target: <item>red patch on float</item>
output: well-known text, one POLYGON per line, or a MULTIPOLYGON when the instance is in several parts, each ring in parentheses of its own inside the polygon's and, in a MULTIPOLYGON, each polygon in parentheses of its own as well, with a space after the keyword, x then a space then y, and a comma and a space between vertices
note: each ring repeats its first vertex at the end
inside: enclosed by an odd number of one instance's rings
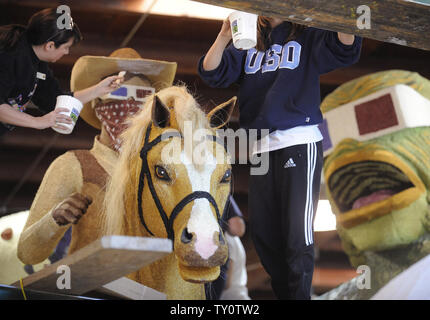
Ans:
POLYGON ((142 89, 138 89, 137 88, 136 93, 137 98, 142 98, 142 99, 146 97, 147 96, 151 95, 153 92, 149 90, 142 89))
POLYGON ((359 131, 360 135, 371 133, 398 125, 398 121, 396 113, 392 99, 390 94, 387 94, 378 98, 355 106, 355 112, 359 131))

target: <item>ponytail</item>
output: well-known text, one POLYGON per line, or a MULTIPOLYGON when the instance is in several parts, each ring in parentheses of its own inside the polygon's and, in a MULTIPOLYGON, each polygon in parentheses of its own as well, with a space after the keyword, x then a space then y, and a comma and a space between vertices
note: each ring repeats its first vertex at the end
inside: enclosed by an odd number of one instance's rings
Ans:
POLYGON ((8 51, 14 48, 21 37, 26 31, 26 27, 22 25, 12 24, 14 25, 10 25, 2 26, 0 28, 0 51, 8 51))

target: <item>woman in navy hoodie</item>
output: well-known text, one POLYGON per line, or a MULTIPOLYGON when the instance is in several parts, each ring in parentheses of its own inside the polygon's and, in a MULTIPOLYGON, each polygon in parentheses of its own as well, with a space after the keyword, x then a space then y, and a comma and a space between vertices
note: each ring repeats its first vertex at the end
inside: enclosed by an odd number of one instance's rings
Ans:
POLYGON ((250 228, 255 247, 262 263, 271 278, 272 287, 278 299, 310 299, 310 294, 314 267, 313 222, 319 197, 321 172, 323 160, 322 136, 317 125, 321 123, 319 75, 356 63, 359 59, 362 39, 351 35, 297 25, 274 18, 259 16, 258 21, 258 42, 256 47, 246 51, 236 49, 233 45, 227 46, 231 39, 231 32, 228 20, 224 21, 222 28, 209 51, 199 61, 199 74, 206 83, 212 87, 225 88, 236 82, 239 86, 240 126, 246 129, 269 129, 270 133, 254 151, 258 154, 269 151, 269 169, 265 175, 250 175, 249 196, 250 228))

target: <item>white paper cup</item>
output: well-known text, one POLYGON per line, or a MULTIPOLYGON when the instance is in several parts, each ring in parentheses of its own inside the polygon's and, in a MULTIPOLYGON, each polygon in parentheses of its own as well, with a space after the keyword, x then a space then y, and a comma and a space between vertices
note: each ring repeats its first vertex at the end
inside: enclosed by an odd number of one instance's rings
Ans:
POLYGON ((252 48, 256 46, 257 42, 257 20, 258 16, 254 14, 238 11, 233 11, 229 16, 229 18, 234 46, 238 49, 247 50, 252 48))
POLYGON ((71 96, 67 95, 61 95, 57 96, 57 100, 55 109, 64 108, 68 109, 68 112, 63 112, 59 113, 70 117, 74 122, 71 124, 65 124, 61 123, 60 125, 66 127, 64 130, 52 127, 52 129, 62 134, 69 134, 72 132, 75 125, 78 119, 80 113, 83 107, 83 105, 81 101, 71 96))

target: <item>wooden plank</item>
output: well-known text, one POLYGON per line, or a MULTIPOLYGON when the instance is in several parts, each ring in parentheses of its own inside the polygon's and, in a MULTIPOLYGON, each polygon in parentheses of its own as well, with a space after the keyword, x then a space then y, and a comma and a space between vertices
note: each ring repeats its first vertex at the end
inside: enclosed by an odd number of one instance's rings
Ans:
POLYGON ((263 0, 195 0, 205 3, 279 18, 301 24, 339 32, 344 32, 378 40, 426 50, 430 50, 430 6, 427 1, 383 0, 373 1, 366 3, 361 0, 343 0, 339 1, 325 0, 273 0, 269 1, 263 0), (370 10, 371 24, 369 29, 358 29, 356 20, 362 15, 362 11, 357 12, 357 8, 366 4, 370 10))
POLYGON ((124 299, 137 300, 166 300, 167 296, 163 293, 150 288, 128 278, 123 277, 114 281, 104 285, 100 288, 94 291, 110 295, 116 297, 124 299))
MULTIPOLYGON (((85 247, 77 251, 63 259, 53 264, 46 267, 42 270, 27 277, 22 279, 24 288, 36 290, 66 294, 80 295, 100 287, 135 271, 163 257, 172 252, 172 242, 168 239, 133 237, 125 236, 104 236, 85 247), (70 289, 59 289, 56 282, 65 283, 59 277, 65 275, 64 271, 57 273, 57 268, 63 265, 70 267, 70 289)), ((19 287, 20 283, 18 281, 11 285, 19 287)))

